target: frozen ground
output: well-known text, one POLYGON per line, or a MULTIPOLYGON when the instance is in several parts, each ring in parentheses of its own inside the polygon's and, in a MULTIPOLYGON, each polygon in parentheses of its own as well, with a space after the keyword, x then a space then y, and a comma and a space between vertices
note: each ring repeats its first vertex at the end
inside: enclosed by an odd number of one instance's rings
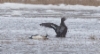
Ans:
POLYGON ((47 6, 35 6, 29 5, 17 4, 0 4, 0 38, 0 54, 100 54, 100 21, 100 17, 99 19, 100 12, 99 7, 95 7, 87 6, 91 8, 90 9, 84 6, 80 6, 80 5, 76 7, 76 6, 62 6, 64 5, 58 6, 57 7, 55 6, 53 7, 51 4, 52 9, 47 6), (56 38, 55 35, 54 30, 46 28, 39 26, 40 23, 46 22, 50 22, 54 23, 58 25, 60 24, 60 17, 61 17, 64 16, 68 19, 65 22, 65 23, 68 27, 68 32, 66 36, 66 38, 56 38), (39 34, 43 35, 48 34, 49 36, 49 40, 35 40, 29 39, 30 36, 35 34, 39 34), (63 7, 67 7, 68 8, 61 8, 63 7), (74 7, 75 8, 72 8, 70 7, 74 7))

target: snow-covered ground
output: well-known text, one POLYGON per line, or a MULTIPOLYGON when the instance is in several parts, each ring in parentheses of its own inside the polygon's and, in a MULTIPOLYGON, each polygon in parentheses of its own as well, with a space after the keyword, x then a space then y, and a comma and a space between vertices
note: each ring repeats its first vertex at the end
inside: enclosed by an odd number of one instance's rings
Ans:
POLYGON ((90 6, 74 5, 75 6, 69 5, 58 5, 60 6, 54 5, 32 5, 26 4, 28 5, 22 4, 17 4, 11 3, 13 4, 7 3, 3 4, 0 4, 0 54, 100 54, 100 20, 99 16, 100 14, 99 5, 98 7, 90 6), (56 35, 53 29, 45 28, 46 27, 42 27, 38 24, 46 22, 50 22, 54 23, 58 25, 60 24, 60 18, 62 17, 64 16, 68 19, 65 22, 65 23, 68 27, 68 32, 66 36, 66 38, 56 38, 55 35, 56 35), (50 39, 46 40, 35 40, 29 39, 30 36, 35 34, 46 35, 46 34, 50 35, 47 37, 50 39))

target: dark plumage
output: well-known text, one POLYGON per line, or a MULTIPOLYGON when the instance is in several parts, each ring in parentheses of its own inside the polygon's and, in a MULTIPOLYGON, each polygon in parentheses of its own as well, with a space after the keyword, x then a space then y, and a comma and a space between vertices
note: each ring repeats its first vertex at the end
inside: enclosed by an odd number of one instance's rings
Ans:
POLYGON ((61 22, 59 27, 58 25, 51 23, 42 23, 39 25, 47 27, 52 28, 54 29, 57 35, 55 36, 58 37, 66 37, 67 29, 68 29, 64 22, 66 20, 63 16, 63 18, 61 18, 61 22))

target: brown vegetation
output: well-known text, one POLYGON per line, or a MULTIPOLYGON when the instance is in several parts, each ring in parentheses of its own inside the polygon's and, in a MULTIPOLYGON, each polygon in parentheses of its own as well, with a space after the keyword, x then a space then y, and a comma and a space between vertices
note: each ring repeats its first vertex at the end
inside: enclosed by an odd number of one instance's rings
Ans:
POLYGON ((24 3, 35 4, 61 4, 61 3, 75 5, 75 4, 88 5, 99 6, 100 5, 100 1, 98 0, 0 0, 1 3, 8 2, 20 3, 24 3))

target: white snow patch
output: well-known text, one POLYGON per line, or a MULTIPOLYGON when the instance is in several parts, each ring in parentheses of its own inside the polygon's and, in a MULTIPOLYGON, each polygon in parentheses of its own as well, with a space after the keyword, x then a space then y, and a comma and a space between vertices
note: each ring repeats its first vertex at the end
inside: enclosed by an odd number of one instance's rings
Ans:
POLYGON ((15 16, 22 15, 22 13, 18 11, 13 11, 11 15, 15 16))
POLYGON ((9 8, 13 9, 26 8, 30 8, 28 9, 32 8, 37 9, 37 8, 46 9, 65 9, 74 10, 72 9, 77 10, 99 10, 100 8, 100 6, 95 7, 97 6, 90 6, 76 5, 67 5, 63 4, 57 5, 50 5, 52 4, 48 5, 44 5, 40 4, 39 5, 31 4, 27 4, 13 3, 2 3, 4 4, 0 4, 0 8, 5 9, 5 8, 9 9, 9 8))

